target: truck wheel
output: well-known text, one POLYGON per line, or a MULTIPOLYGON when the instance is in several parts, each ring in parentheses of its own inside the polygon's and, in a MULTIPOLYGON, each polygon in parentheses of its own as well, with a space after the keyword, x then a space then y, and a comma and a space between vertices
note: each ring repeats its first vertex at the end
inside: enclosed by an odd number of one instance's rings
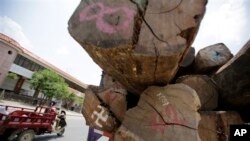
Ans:
POLYGON ((62 136, 64 134, 65 130, 65 128, 63 128, 58 134, 57 132, 57 136, 62 136))
POLYGON ((29 129, 30 130, 26 130, 24 131, 18 136, 17 141, 33 141, 34 137, 35 134, 33 130, 29 129))

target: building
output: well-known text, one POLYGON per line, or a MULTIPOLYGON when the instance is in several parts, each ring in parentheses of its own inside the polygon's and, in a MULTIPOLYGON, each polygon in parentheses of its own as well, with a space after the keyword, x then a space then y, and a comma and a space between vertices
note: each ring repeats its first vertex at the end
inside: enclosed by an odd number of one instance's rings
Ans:
MULTIPOLYGON (((13 92, 14 94, 28 96, 32 97, 35 91, 30 88, 30 86, 29 81, 32 75, 35 71, 38 71, 46 68, 52 70, 64 78, 66 83, 68 84, 70 88, 69 89, 75 94, 80 97, 84 97, 84 92, 87 87, 87 85, 68 74, 39 57, 35 55, 26 49, 20 46, 16 41, 5 35, 0 33, 0 89, 5 90, 9 92, 13 92), (9 73, 13 73, 17 75, 17 79, 12 79, 8 77, 7 77, 9 73)), ((39 97, 43 97, 41 93, 39 93, 39 97)))

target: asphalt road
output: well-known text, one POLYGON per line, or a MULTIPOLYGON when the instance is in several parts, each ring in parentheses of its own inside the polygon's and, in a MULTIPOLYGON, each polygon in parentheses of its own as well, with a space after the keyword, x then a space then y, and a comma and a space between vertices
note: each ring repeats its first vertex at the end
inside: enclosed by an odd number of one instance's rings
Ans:
MULTIPOLYGON (((67 116, 66 120, 67 122, 67 126, 64 135, 61 137, 59 137, 55 134, 48 134, 44 135, 36 136, 34 141, 87 141, 88 130, 88 126, 85 125, 85 121, 83 117, 75 116, 67 116)), ((108 138, 104 137, 102 137, 102 138, 97 141, 108 141, 108 138)))

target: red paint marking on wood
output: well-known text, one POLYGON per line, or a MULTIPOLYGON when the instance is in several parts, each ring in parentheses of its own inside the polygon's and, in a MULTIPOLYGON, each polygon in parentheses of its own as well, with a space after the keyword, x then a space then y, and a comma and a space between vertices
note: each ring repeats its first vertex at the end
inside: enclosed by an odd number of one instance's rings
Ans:
POLYGON ((116 93, 113 93, 112 90, 108 90, 108 91, 104 93, 104 98, 108 103, 114 101, 115 100, 117 96, 116 93))
POLYGON ((176 109, 175 111, 174 105, 173 107, 170 103, 164 110, 160 112, 162 115, 162 117, 167 116, 167 121, 164 122, 163 120, 158 113, 154 113, 152 116, 151 124, 150 124, 152 127, 152 129, 163 134, 166 129, 170 126, 173 126, 173 124, 178 125, 187 125, 188 123, 189 122, 184 119, 181 119, 178 115, 176 109))

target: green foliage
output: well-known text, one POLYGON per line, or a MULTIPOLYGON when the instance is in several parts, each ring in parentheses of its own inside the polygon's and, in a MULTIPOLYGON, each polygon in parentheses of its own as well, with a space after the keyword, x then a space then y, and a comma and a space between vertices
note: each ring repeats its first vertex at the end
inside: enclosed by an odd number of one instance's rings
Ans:
POLYGON ((70 93, 68 99, 69 100, 73 102, 75 101, 76 97, 77 96, 73 93, 70 93))
POLYGON ((82 104, 83 104, 84 99, 81 97, 76 97, 75 103, 76 101, 76 103, 81 105, 82 104))
POLYGON ((31 88, 41 91, 47 98, 53 98, 51 97, 61 98, 68 94, 68 85, 66 84, 64 79, 60 76, 54 72, 50 70, 46 69, 44 70, 43 70, 36 72, 33 74, 30 83, 31 81, 31 88))
POLYGON ((78 104, 82 104, 83 102, 83 98, 77 96, 73 93, 67 93, 67 94, 63 96, 63 99, 69 102, 78 104))
POLYGON ((18 78, 17 74, 10 72, 9 72, 7 76, 8 78, 16 80, 17 78, 18 80, 18 78))
POLYGON ((74 103, 76 99, 76 95, 73 93, 67 93, 69 94, 65 95, 64 99, 70 102, 74 103))

